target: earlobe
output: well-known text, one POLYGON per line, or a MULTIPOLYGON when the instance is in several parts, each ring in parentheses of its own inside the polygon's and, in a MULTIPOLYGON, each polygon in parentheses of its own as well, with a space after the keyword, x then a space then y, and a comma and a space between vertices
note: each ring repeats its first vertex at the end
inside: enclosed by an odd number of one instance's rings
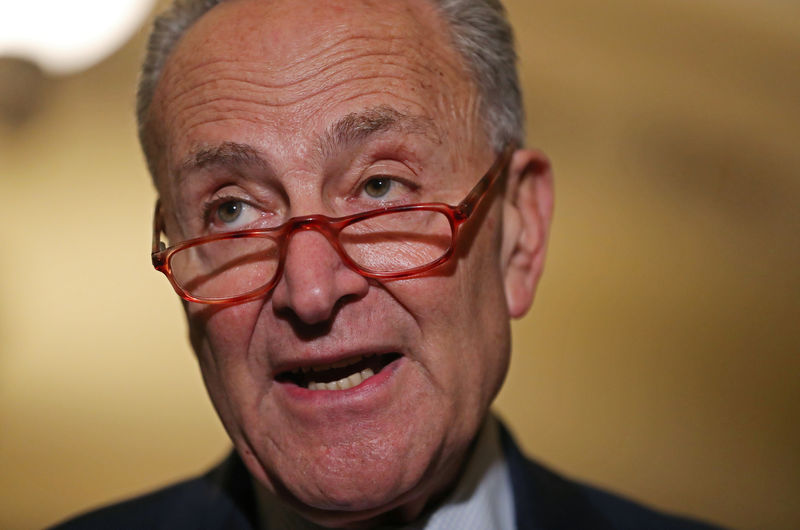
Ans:
POLYGON ((503 208, 503 237, 501 255, 503 260, 505 291, 509 314, 514 318, 522 317, 531 306, 537 285, 543 269, 549 228, 553 210, 553 184, 550 163, 546 156, 538 150, 521 149, 515 152, 510 164, 507 186, 503 208))

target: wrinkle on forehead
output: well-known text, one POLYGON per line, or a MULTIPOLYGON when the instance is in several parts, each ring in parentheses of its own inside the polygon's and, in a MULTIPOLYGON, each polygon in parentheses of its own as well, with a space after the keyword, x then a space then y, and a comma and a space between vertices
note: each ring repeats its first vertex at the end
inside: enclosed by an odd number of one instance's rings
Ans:
POLYGON ((255 76, 251 80, 272 89, 296 87, 305 81, 313 81, 318 84, 341 66, 345 69, 355 58, 380 63, 413 69, 409 74, 430 74, 432 68, 449 70, 448 74, 460 76, 467 71, 460 56, 450 44, 449 29, 432 6, 424 0, 382 2, 378 4, 362 0, 313 2, 277 0, 264 1, 242 0, 221 3, 205 15, 183 36, 169 62, 174 62, 183 76, 193 76, 195 68, 224 75, 225 63, 235 62, 244 76, 255 76), (193 52, 202 49, 202 58, 193 52), (264 76, 265 70, 269 70, 269 76, 264 76))
MULTIPOLYGON (((406 38, 401 41, 377 36, 364 41, 353 37, 336 43, 313 59, 305 60, 292 66, 281 66, 280 61, 269 61, 266 57, 253 62, 242 56, 222 58, 189 56, 166 70, 161 83, 174 88, 162 97, 161 106, 175 113, 187 112, 202 121, 204 115, 191 112, 204 105, 224 102, 229 114, 258 112, 260 106, 265 105, 275 109, 298 106, 324 97, 333 91, 350 86, 360 95, 389 93, 394 97, 407 100, 408 105, 416 103, 414 96, 419 92, 441 92, 452 86, 463 74, 458 65, 450 64, 440 50, 422 50, 417 40, 406 38), (409 84, 411 91, 405 90, 409 84)), ((190 122, 184 125, 188 129, 194 124, 190 122)), ((437 99, 444 99, 444 94, 439 94, 437 99)))
POLYGON ((256 57, 272 54, 280 58, 284 69, 291 69, 319 58, 348 41, 357 45, 360 40, 379 37, 388 40, 409 38, 420 43, 431 41, 443 42, 438 35, 450 35, 446 24, 429 0, 398 0, 384 1, 356 0, 326 0, 322 1, 292 0, 229 0, 218 5, 198 21, 194 27, 208 26, 207 36, 203 40, 214 44, 238 41, 247 42, 256 57), (245 9, 248 16, 240 16, 245 9))

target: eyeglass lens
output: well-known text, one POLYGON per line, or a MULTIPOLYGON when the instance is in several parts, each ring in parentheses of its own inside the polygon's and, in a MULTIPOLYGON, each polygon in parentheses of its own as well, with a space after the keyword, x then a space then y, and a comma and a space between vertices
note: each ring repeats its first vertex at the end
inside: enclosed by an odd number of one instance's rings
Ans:
MULTIPOLYGON (((420 209, 385 213, 351 223, 342 229, 338 238, 341 249, 356 266, 364 272, 377 274, 403 272, 426 266, 444 256, 453 244, 453 230, 447 215, 440 211, 420 209)), ((279 266, 281 242, 265 234, 255 234, 250 236, 208 241, 176 252, 171 256, 170 265, 175 282, 194 297, 206 299, 232 298, 256 291, 273 281, 279 266)))

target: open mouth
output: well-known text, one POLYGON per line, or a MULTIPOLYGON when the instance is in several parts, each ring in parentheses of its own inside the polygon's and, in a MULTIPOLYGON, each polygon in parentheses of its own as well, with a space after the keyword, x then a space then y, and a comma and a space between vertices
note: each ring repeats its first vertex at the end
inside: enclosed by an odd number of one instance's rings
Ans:
POLYGON ((279 374, 275 380, 281 382, 287 382, 311 390, 346 390, 357 386, 378 373, 391 363, 402 356, 398 353, 389 353, 385 354, 375 354, 352 357, 332 364, 304 366, 279 374))

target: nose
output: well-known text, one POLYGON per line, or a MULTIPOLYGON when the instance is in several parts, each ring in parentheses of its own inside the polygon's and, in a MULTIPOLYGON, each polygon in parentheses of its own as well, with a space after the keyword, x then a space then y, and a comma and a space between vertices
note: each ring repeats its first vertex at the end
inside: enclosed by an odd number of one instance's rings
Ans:
POLYGON ((287 244, 283 274, 273 291, 272 302, 274 309, 278 312, 291 312, 305 324, 313 325, 329 320, 340 302, 346 298, 359 299, 366 295, 369 287, 369 280, 345 265, 336 251, 323 234, 313 229, 294 232, 287 244))

